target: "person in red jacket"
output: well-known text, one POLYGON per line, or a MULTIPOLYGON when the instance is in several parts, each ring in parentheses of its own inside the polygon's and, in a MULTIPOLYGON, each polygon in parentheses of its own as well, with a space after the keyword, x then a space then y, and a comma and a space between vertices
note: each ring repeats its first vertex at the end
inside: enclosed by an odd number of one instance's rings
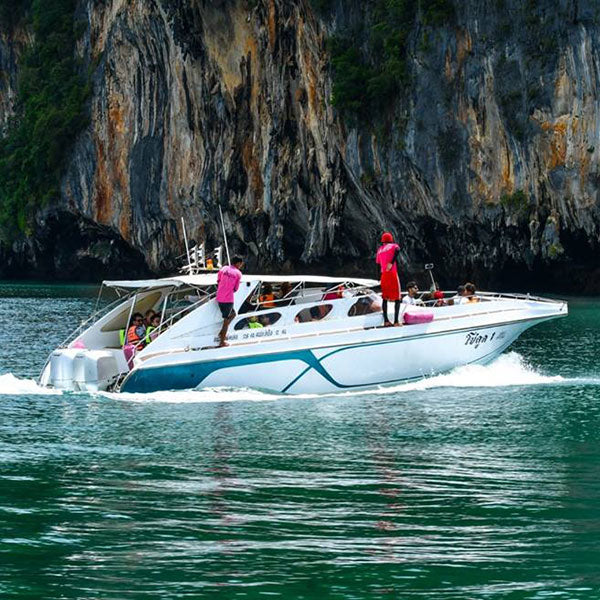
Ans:
POLYGON ((394 243, 392 234, 386 231, 381 238, 381 245, 377 252, 376 261, 381 270, 381 288, 383 303, 382 307, 384 319, 384 326, 388 327, 392 325, 388 319, 387 305, 388 301, 394 301, 394 326, 400 326, 399 319, 400 303, 401 293, 398 275, 398 257, 400 248, 398 244, 394 243))

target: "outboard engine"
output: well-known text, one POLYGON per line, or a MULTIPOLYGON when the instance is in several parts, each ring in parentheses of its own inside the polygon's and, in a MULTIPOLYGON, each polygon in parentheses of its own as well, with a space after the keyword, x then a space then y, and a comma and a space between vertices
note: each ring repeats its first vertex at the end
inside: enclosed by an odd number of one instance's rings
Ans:
POLYGON ((56 389, 65 390, 75 390, 74 373, 74 362, 76 358, 84 352, 80 349, 68 348, 53 351, 50 360, 50 374, 48 384, 56 389))
POLYGON ((75 357, 74 361, 73 374, 75 388, 81 391, 104 391, 115 381, 120 373, 115 356, 111 351, 99 350, 94 350, 81 353, 75 357))
POLYGON ((108 389, 118 378, 122 372, 127 372, 127 365, 122 351, 102 350, 91 350, 71 348, 54 350, 50 357, 49 374, 47 380, 42 375, 43 385, 48 385, 56 389, 70 391, 102 391, 108 389))

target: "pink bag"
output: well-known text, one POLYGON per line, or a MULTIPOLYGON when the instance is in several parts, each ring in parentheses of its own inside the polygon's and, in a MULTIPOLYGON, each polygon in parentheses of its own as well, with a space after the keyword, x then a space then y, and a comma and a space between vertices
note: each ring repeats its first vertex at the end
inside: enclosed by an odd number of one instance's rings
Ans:
POLYGON ((135 355, 136 351, 136 349, 134 345, 130 344, 126 344, 123 348, 124 355, 128 365, 130 371, 133 365, 133 359, 135 355))
POLYGON ((432 311, 422 310, 424 311, 405 312, 403 316, 404 323, 408 325, 413 324, 417 324, 428 323, 433 321, 434 315, 432 311))

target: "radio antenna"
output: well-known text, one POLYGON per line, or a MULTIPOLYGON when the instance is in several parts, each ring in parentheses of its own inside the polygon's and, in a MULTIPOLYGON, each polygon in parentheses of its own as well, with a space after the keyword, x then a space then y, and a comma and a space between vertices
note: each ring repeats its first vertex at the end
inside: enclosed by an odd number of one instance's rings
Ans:
POLYGON ((227 237, 225 229, 224 220, 222 210, 220 205, 219 204, 219 208, 221 224, 223 233, 225 248, 226 252, 228 265, 232 264, 231 263, 229 251, 228 246, 227 237))
POLYGON ((193 274, 193 270, 190 251, 189 248, 186 230, 185 223, 183 216, 182 215, 181 219, 184 237, 185 246, 186 250, 186 253, 188 261, 189 274, 191 275, 193 274))

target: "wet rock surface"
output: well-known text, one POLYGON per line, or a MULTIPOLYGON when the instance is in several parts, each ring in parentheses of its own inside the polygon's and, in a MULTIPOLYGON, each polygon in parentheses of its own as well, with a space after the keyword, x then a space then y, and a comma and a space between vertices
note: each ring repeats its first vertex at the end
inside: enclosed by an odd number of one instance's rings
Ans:
POLYGON ((20 279, 24 277, 41 280, 54 279, 69 281, 94 282, 102 279, 140 277, 150 276, 151 272, 145 264, 144 256, 128 244, 113 230, 84 217, 75 215, 67 211, 52 209, 39 212, 35 229, 30 236, 0 248, 0 276, 9 279, 20 279))
MULTIPOLYGON (((367 4, 339 0, 323 15, 305 0, 170 0, 81 0, 77 10, 88 25, 77 51, 94 68, 90 126, 75 144, 62 181, 60 199, 39 214, 32 237, 2 247, 1 276, 41 276, 95 280, 99 278, 172 272, 183 249, 182 216, 191 239, 221 243, 218 207, 222 206, 232 251, 245 253, 249 270, 376 275, 372 259, 381 230, 390 229, 399 238, 407 277, 424 277, 423 264, 434 261, 439 282, 447 288, 472 278, 482 287, 600 292, 600 202, 599 18, 593 1, 523 3, 511 0, 465 1, 453 22, 434 27, 417 24, 409 37, 410 85, 369 123, 354 125, 331 106, 332 72, 326 47, 327 37, 351 30, 369 17, 367 4)), ((0 34, 0 124, 9 116, 19 62, 9 50, 19 32, 0 34)))

